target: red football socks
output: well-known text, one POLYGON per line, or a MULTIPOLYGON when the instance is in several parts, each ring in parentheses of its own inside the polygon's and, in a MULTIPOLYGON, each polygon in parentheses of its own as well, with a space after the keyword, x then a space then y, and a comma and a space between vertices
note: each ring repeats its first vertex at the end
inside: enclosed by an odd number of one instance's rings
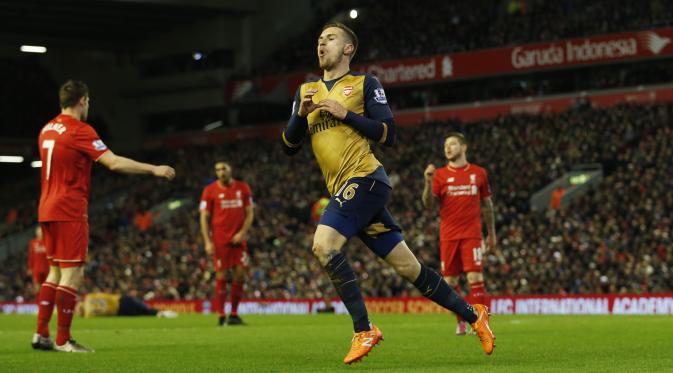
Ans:
POLYGON ((64 345, 70 338, 70 329, 77 301, 77 290, 72 288, 60 285, 56 288, 56 303, 58 315, 58 331, 56 341, 56 345, 64 345))
POLYGON ((241 282, 233 282, 232 284, 231 299, 231 315, 233 316, 237 316, 238 305, 239 305, 242 296, 243 290, 243 283, 241 282))
POLYGON ((216 278, 216 284, 214 304, 215 306, 214 311, 218 313, 219 316, 225 316, 224 308, 227 292, 227 284, 226 279, 222 279, 216 278))
POLYGON ((470 289, 469 300, 471 304, 485 304, 486 296, 485 285, 483 281, 478 282, 470 283, 470 289))
POLYGON ((54 310, 56 291, 57 285, 49 282, 44 282, 41 287, 37 298, 38 302, 38 310, 37 333, 44 337, 49 337, 49 323, 54 310))

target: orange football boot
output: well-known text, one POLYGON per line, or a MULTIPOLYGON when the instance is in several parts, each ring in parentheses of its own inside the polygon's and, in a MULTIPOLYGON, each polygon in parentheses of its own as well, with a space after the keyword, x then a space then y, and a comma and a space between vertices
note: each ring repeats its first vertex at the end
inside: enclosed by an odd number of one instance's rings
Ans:
POLYGON ((371 329, 372 330, 355 333, 352 339, 352 345, 350 350, 344 359, 344 364, 351 364, 355 362, 358 362, 364 358, 379 342, 383 340, 383 336, 379 328, 372 324, 371 329))
POLYGON ((476 321, 471 324, 473 330, 475 331, 481 342, 484 352, 488 355, 492 354, 495 347, 495 341, 496 337, 491 330, 489 324, 489 318, 490 314, 487 306, 480 304, 474 304, 473 307, 476 312, 478 317, 476 321))

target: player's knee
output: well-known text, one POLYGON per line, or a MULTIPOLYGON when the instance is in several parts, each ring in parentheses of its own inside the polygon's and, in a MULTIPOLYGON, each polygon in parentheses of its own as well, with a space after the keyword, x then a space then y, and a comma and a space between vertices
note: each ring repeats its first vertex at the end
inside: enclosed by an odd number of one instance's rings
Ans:
POLYGON ((483 280, 483 274, 480 272, 468 272, 466 276, 467 278, 468 283, 482 282, 483 280))
POLYGON ((323 265, 325 265, 327 260, 329 251, 329 247, 325 244, 317 240, 314 240, 312 248, 313 253, 320 261, 323 265))
POLYGON ((417 279, 420 272, 420 263, 416 260, 407 260, 401 262, 395 263, 394 267, 397 273, 401 276, 410 281, 414 281, 417 279))
POLYGON ((60 268, 55 266, 50 266, 50 268, 49 272, 45 281, 53 284, 57 284, 60 282, 61 276, 60 268))
POLYGON ((66 286, 74 289, 78 289, 82 283, 83 279, 83 267, 79 266, 77 267, 61 268, 61 274, 59 284, 60 285, 66 286))

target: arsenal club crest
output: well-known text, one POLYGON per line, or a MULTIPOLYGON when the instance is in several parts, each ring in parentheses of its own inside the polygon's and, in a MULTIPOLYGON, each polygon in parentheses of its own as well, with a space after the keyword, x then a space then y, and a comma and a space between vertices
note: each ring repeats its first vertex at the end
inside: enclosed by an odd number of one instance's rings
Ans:
POLYGON ((352 85, 348 85, 343 88, 343 95, 347 97, 351 94, 353 90, 353 86, 352 85))

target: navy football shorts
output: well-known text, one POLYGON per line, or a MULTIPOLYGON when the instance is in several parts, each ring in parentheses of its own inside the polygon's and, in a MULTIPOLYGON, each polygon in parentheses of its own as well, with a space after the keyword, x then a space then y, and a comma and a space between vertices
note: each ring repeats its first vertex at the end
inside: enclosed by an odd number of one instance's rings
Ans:
POLYGON ((348 239, 356 235, 361 239, 366 246, 381 258, 385 258, 399 242, 403 240, 401 230, 385 206, 389 199, 391 192, 391 188, 382 182, 366 177, 356 177, 348 180, 331 198, 319 222, 321 224, 332 227, 348 239))

